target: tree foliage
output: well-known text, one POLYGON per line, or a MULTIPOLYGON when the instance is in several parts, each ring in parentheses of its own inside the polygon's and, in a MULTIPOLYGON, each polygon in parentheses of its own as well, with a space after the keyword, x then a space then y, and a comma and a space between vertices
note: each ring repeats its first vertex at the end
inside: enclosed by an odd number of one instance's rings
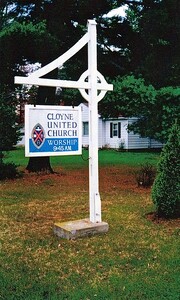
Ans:
POLYGON ((5 151, 12 149, 13 146, 17 144, 17 142, 20 138, 20 129, 18 125, 17 124, 17 118, 16 109, 17 101, 16 97, 12 93, 12 92, 6 90, 5 88, 1 87, 0 98, 0 129, 1 127, 0 134, 0 152, 5 151))
MULTIPOLYGON (((1 1, 0 8, 0 32, 3 31, 2 38, 0 36, 0 48, 6 48, 6 55, 2 56, 4 64, 0 67, 6 72, 8 64, 13 69, 15 64, 23 64, 23 60, 29 62, 34 62, 39 61, 44 65, 63 53, 73 45, 84 33, 86 27, 87 19, 95 18, 97 20, 98 36, 98 60, 100 63, 98 67, 103 74, 112 78, 119 75, 123 75, 133 72, 136 76, 140 74, 150 83, 156 87, 171 86, 177 86, 179 83, 179 78, 180 24, 179 13, 180 15, 180 4, 178 0, 126 0, 122 1, 114 0, 91 0, 85 1, 69 0, 68 2, 64 0, 48 0, 44 1, 40 0, 19 0, 15 1, 1 1), (105 18, 105 14, 114 8, 124 5, 128 4, 127 15, 126 19, 119 16, 111 18, 105 18)), ((66 65, 67 76, 70 80, 74 77, 78 78, 87 67, 87 54, 84 49, 79 53, 66 65)))
MULTIPOLYGON (((18 70, 17 66, 26 62, 40 62, 44 65, 63 53, 68 49, 85 33, 87 20, 94 18, 97 20, 98 35, 98 59, 99 63, 98 68, 103 75, 113 78, 119 75, 123 75, 133 72, 136 76, 140 74, 150 83, 156 87, 171 86, 177 86, 179 83, 179 67, 180 63, 179 59, 180 43, 180 21, 179 17, 180 9, 180 4, 178 0, 141 0, 107 1, 97 0, 80 1, 74 0, 50 0, 43 1, 41 0, 19 0, 15 1, 1 1, 0 14, 1 23, 0 32, 2 31, 0 38, 0 49, 6 49, 6 55, 0 53, 3 63, 0 69, 7 73, 6 70, 15 70, 8 77, 6 81, 10 80, 18 70), (114 8, 124 5, 128 4, 127 17, 116 16, 112 18, 105 18, 105 14, 114 8)), ((87 67, 87 51, 84 49, 73 58, 66 65, 66 75, 68 79, 78 78, 87 67)))
POLYGON ((163 142, 167 141, 170 130, 175 119, 179 117, 180 113, 179 100, 180 102, 180 88, 168 87, 156 89, 151 85, 147 85, 144 79, 140 78, 136 78, 132 75, 130 76, 118 77, 112 81, 114 88, 113 92, 111 94, 107 94, 100 104, 100 110, 103 117, 117 117, 121 116, 130 117, 138 117, 137 121, 128 127, 130 129, 144 137, 151 137, 163 142))
POLYGON ((146 112, 147 106, 150 108, 155 101, 156 89, 151 85, 146 85, 143 78, 135 78, 133 74, 128 76, 124 76, 122 77, 118 76, 115 80, 112 80, 113 87, 113 91, 111 94, 107 94, 100 104, 100 108, 101 112, 104 117, 111 117, 126 116, 130 117, 135 116, 140 116, 146 112))
POLYGON ((154 138, 162 142, 166 142, 170 133, 173 124, 175 120, 179 118, 180 112, 180 105, 179 107, 180 99, 180 88, 176 88, 169 86, 171 87, 166 87, 156 90, 156 95, 155 100, 152 106, 148 109, 144 115, 139 118, 139 123, 134 124, 134 131, 139 132, 142 136, 146 136, 154 138))
MULTIPOLYGON (((14 75, 19 70, 13 66, 22 65, 26 62, 39 62, 43 65, 48 63, 69 49, 85 33, 87 21, 88 19, 97 18, 108 12, 112 7, 111 1, 94 0, 84 1, 69 0, 68 2, 64 0, 42 1, 20 1, 12 1, 13 6, 10 6, 10 2, 7 2, 6 11, 4 6, 2 11, 6 12, 6 19, 4 15, 4 20, 9 18, 8 22, 2 22, 2 26, 0 29, 0 45, 2 62, 1 69, 5 72, 7 71, 7 63, 15 72, 10 74, 5 83, 11 79, 11 83, 14 75), (6 53, 3 55, 2 49, 6 49, 6 53)), ((82 49, 82 52, 77 54, 67 65, 68 78, 70 79, 74 76, 78 77, 83 73, 85 64, 87 69, 86 51, 82 49), (82 55, 84 58, 82 61, 82 55)))
POLYGON ((17 75, 22 75, 24 72, 23 66, 29 63, 42 62, 46 57, 46 60, 48 56, 52 56, 56 44, 54 39, 47 31, 45 20, 34 25, 32 22, 27 23, 25 22, 21 23, 16 20, 5 27, 0 31, 0 55, 1 59, 0 62, 0 66, 2 71, 0 75, 0 83, 7 84, 13 86, 14 76, 17 75), (43 50, 47 47, 46 51, 43 50))
POLYGON ((180 184, 179 180, 180 176, 180 155, 179 151, 180 147, 180 127, 177 121, 173 126, 167 143, 164 148, 162 152, 160 161, 158 167, 158 174, 153 185, 152 192, 152 198, 157 210, 158 215, 162 217, 167 217, 180 216, 180 184))
MULTIPOLYGON (((69 0, 68 2, 64 0, 43 1, 39 0, 34 1, 24 0, 12 1, 3 2, 1 8, 0 49, 0 67, 1 69, 0 82, 7 84, 13 84, 14 75, 19 75, 26 70, 25 65, 38 62, 43 66, 56 58, 67 50, 84 35, 87 19, 90 19, 101 16, 109 11, 112 7, 111 1, 94 0, 84 1, 69 0)), ((61 75, 66 78, 71 79, 78 79, 81 74, 87 69, 87 50, 82 49, 81 53, 77 53, 65 66, 61 75)), ((37 94, 36 104, 54 104, 56 100, 54 88, 40 87, 37 94)), ((28 166, 28 170, 40 169, 49 168, 49 171, 53 171, 50 166, 49 159, 44 158, 44 167, 42 162, 37 163, 34 159, 30 159, 28 166)), ((46 74, 50 78, 57 78, 57 69, 50 74, 46 74)))
POLYGON ((180 4, 179 0, 141 0, 137 6, 137 1, 131 1, 127 15, 127 21, 135 34, 128 37, 132 39, 129 42, 130 61, 132 67, 131 71, 136 74, 140 74, 148 81, 156 87, 171 86, 175 86, 179 85, 180 77, 180 60, 179 56, 180 48, 180 4))
MULTIPOLYGON (((108 76, 114 83, 114 93, 109 94, 100 105, 101 112, 105 117, 110 116, 115 117, 121 115, 139 117, 139 121, 133 125, 132 129, 142 135, 156 138, 163 141, 167 139, 168 132, 173 120, 179 113, 178 104, 179 98, 180 64, 180 4, 179 0, 87 0, 43 0, 23 0, 7 1, 1 0, 0 5, 0 82, 6 84, 13 85, 13 79, 15 75, 20 75, 27 70, 23 67, 31 63, 39 62, 42 66, 50 62, 66 51, 83 36, 86 30, 87 19, 93 19, 97 20, 98 38, 98 69, 104 76, 108 76), (127 5, 127 17, 116 16, 110 18, 104 17, 109 11, 125 4, 127 5)), ((59 75, 62 79, 77 80, 87 68, 87 47, 84 48, 68 61, 60 71, 59 75)), ((55 89, 51 88, 40 87, 37 94, 36 104, 52 104, 56 102, 55 89)), ((83 100, 77 91, 64 90, 61 95, 66 104, 78 104, 83 100)), ((50 78, 56 78, 58 74, 57 70, 46 76, 50 78)))

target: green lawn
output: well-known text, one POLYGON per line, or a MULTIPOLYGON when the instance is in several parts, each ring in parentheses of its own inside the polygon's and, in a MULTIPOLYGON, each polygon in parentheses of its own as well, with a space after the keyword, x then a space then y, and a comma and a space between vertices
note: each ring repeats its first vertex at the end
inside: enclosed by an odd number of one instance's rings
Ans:
MULTIPOLYGON (((58 220, 64 221, 88 217, 88 162, 79 157, 57 157, 51 159, 53 167, 59 173, 48 175, 42 175, 25 173, 23 177, 16 180, 4 181, 0 183, 0 265, 0 300, 82 300, 94 299, 103 300, 153 300, 180 300, 180 283, 179 268, 180 262, 179 239, 179 220, 162 220, 153 223, 146 215, 154 210, 150 195, 150 189, 138 188, 132 176, 132 170, 144 162, 156 165, 160 154, 152 153, 135 153, 99 150, 100 173, 100 191, 102 203, 102 212, 103 220, 109 223, 109 230, 107 234, 100 235, 67 241, 56 237, 53 233, 53 223, 58 220)), ((19 149, 8 154, 7 160, 19 164, 22 170, 26 165, 27 161, 23 156, 23 149, 19 149)), ((83 159, 88 158, 88 151, 83 151, 83 159)))
MULTIPOLYGON (((115 165, 121 165, 119 164, 126 165, 135 166, 143 164, 146 162, 153 164, 151 165, 156 165, 159 158, 159 153, 154 152, 121 152, 114 150, 99 150, 99 162, 100 166, 115 165)), ((88 150, 83 150, 82 155, 66 156, 59 156, 51 157, 52 166, 83 167, 88 165, 88 159, 89 155, 88 150)), ((12 160, 16 165, 26 166, 28 162, 28 158, 25 158, 24 153, 24 147, 20 147, 15 150, 9 152, 5 154, 5 161, 11 162, 12 160)))

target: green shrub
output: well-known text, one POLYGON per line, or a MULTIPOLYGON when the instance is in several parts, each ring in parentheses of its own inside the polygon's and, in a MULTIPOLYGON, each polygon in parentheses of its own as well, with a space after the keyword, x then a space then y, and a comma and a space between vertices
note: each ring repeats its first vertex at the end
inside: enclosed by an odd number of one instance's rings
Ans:
POLYGON ((1 162, 0 165, 0 180, 8 179, 12 179, 16 178, 19 174, 18 169, 17 171, 17 166, 13 163, 7 163, 1 162))
POLYGON ((16 111, 17 106, 18 102, 15 96, 15 94, 10 91, 5 87, 0 85, 0 137, 0 151, 7 151, 12 149, 17 143, 20 139, 22 135, 20 131, 20 127, 17 123, 17 119, 18 119, 16 111))
POLYGON ((180 125, 176 122, 172 127, 168 140, 162 151, 160 160, 158 166, 158 173, 153 185, 152 190, 152 199, 156 207, 158 216, 169 218, 167 217, 174 217, 180 215, 180 185, 179 181, 180 177, 180 156, 179 152, 180 146, 180 125))
POLYGON ((137 182, 138 186, 146 187, 150 187, 153 183, 155 178, 156 171, 155 167, 148 163, 146 163, 140 167, 135 173, 135 178, 137 182))

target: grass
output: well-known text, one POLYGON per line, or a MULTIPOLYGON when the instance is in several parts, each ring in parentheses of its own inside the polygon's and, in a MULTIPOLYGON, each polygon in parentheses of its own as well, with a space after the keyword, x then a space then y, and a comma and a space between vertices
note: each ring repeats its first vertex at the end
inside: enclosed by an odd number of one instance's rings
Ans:
MULTIPOLYGON (((159 158, 159 153, 154 152, 119 152, 115 150, 99 150, 99 163, 101 166, 114 165, 124 165, 135 166, 140 165, 146 162, 153 164, 151 165, 156 165, 159 158)), ((82 155, 74 156, 59 156, 51 157, 51 162, 52 166, 60 166, 70 168, 75 167, 73 168, 78 168, 88 166, 88 159, 89 155, 88 150, 83 149, 82 155)), ((28 158, 24 157, 24 147, 19 147, 12 151, 5 153, 5 161, 10 162, 14 161, 14 163, 24 167, 28 164, 28 158)))
MULTIPOLYGON (((53 233, 53 223, 58 220, 63 221, 88 217, 88 161, 84 161, 81 157, 60 157, 51 159, 57 174, 43 175, 25 173, 23 177, 16 180, 4 181, 0 183, 0 208, 1 213, 0 234, 0 299, 6 300, 59 300, 63 299, 72 300, 86 300, 91 299, 106 300, 134 300, 138 299, 145 300, 179 300, 180 293, 179 264, 179 220, 159 220, 159 222, 154 222, 146 215, 154 210, 150 195, 150 189, 138 188, 131 171, 145 161, 156 165, 159 155, 154 153, 121 153, 113 151, 99 151, 100 169, 100 190, 102 205, 103 220, 109 222, 109 230, 107 234, 100 235, 69 241, 57 238, 53 233)), ((7 160, 15 162, 23 169, 28 159, 23 159, 23 148, 9 153, 7 160)), ((84 151, 83 158, 88 157, 88 152, 84 151)))

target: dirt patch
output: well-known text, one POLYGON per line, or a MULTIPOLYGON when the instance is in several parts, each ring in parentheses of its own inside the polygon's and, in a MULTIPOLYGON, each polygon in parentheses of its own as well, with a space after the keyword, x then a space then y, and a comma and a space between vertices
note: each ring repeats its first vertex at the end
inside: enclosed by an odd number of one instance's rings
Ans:
MULTIPOLYGON (((70 186, 73 188, 78 187, 78 189, 82 188, 83 189, 88 190, 89 172, 88 168, 76 169, 71 170, 59 168, 56 168, 55 173, 51 174, 39 173, 30 173, 27 171, 24 172, 23 179, 23 184, 27 185, 38 184, 42 184, 51 186, 55 186, 60 185, 66 187, 66 188, 70 186)), ((150 193, 150 188, 144 188, 138 186, 134 175, 134 169, 130 167, 117 167, 114 166, 110 167, 101 167, 99 170, 99 179, 100 191, 107 192, 112 192, 115 190, 129 190, 133 191, 137 193, 148 194, 150 193)))
POLYGON ((108 167, 100 168, 100 190, 108 192, 112 191, 116 189, 125 190, 129 190, 134 192, 137 193, 149 194, 150 192, 150 188, 147 188, 139 187, 136 181, 136 179, 134 173, 134 168, 125 166, 117 167, 111 166, 113 167, 108 167))
MULTIPOLYGON (((68 191, 73 191, 74 195, 78 195, 79 199, 84 193, 88 198, 89 186, 89 172, 88 168, 72 169, 67 169, 59 167, 55 169, 55 174, 34 173, 24 172, 23 178, 15 181, 8 181, 15 185, 23 184, 23 186, 27 186, 31 187, 39 186, 47 188, 54 193, 58 195, 65 194, 68 196, 68 191)), ((134 174, 134 168, 125 166, 108 166, 104 167, 99 167, 99 184, 100 194, 107 193, 113 195, 117 195, 123 192, 132 192, 136 194, 141 196, 145 195, 147 199, 150 199, 151 188, 147 188, 139 187, 136 181, 134 174)), ((148 220, 156 224, 164 224, 165 226, 176 227, 176 228, 180 227, 180 219, 169 219, 159 218, 155 212, 152 212, 145 215, 148 220)), ((66 204, 66 210, 62 211, 58 211, 58 214, 63 213, 63 215, 69 214, 68 210, 68 206, 66 204)), ((82 206, 82 211, 87 210, 87 207, 82 206)), ((50 214, 48 211, 48 214, 52 215, 55 213, 50 214)))
POLYGON ((151 221, 156 224, 160 224, 167 225, 165 226, 171 225, 171 229, 173 227, 180 228, 180 218, 175 218, 169 219, 163 218, 158 216, 156 212, 151 212, 147 214, 146 213, 146 218, 150 221, 151 221))

